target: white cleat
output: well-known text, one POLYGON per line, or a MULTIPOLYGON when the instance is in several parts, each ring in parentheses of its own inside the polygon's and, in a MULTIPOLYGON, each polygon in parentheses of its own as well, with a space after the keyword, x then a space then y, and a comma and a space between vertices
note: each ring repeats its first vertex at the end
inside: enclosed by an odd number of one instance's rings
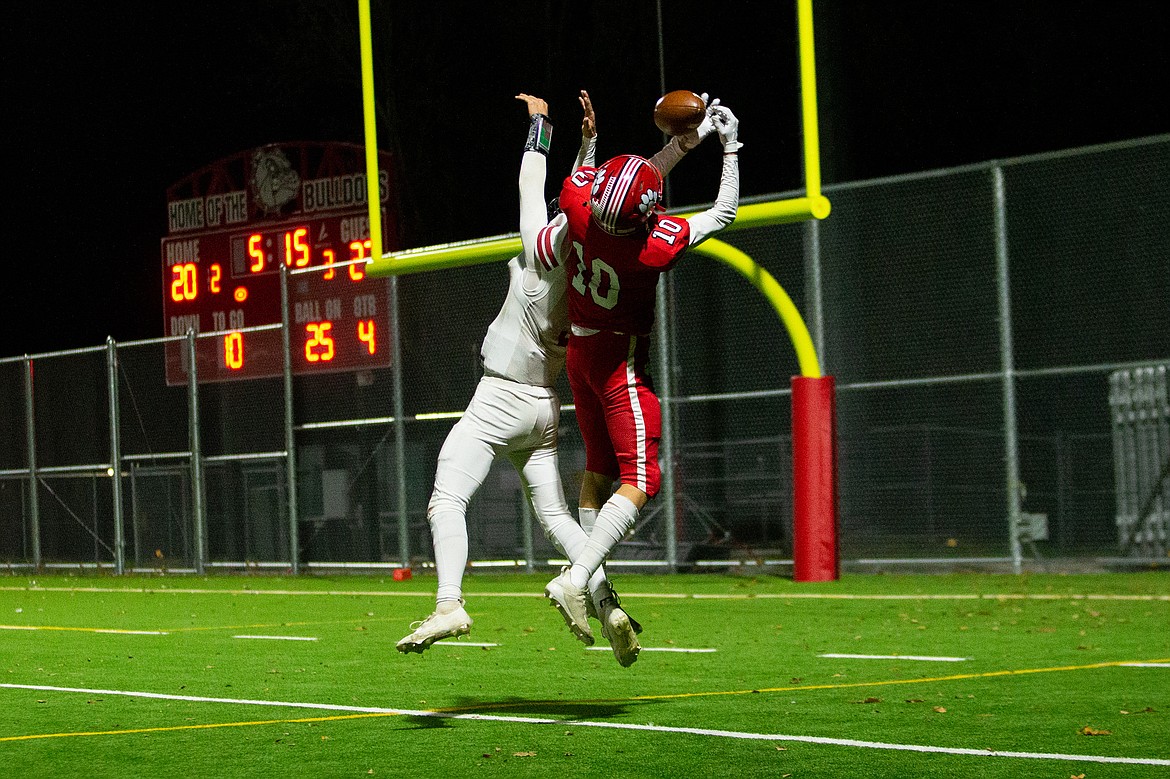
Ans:
POLYGON ((600 605, 600 612, 599 616, 602 634, 610 644, 615 658, 622 667, 629 667, 636 661, 641 648, 636 636, 637 625, 620 606, 618 599, 614 596, 603 600, 600 605))
POLYGON ((587 608, 586 603, 589 597, 586 588, 577 588, 572 585, 567 567, 562 569, 561 574, 547 584, 545 590, 545 595, 557 609, 576 638, 588 646, 594 645, 595 639, 592 630, 588 623, 587 608))
POLYGON ((447 614, 433 613, 421 622, 412 623, 413 632, 399 641, 396 646, 397 650, 403 653, 422 653, 435 642, 441 639, 469 634, 471 625, 473 621, 462 606, 447 614))

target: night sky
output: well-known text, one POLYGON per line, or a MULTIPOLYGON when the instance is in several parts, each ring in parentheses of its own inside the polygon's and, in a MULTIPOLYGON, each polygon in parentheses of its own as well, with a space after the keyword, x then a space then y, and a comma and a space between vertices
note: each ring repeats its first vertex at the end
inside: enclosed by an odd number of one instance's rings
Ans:
MULTIPOLYGON (((195 3, 11 3, 0 18, 4 165, 4 281, 0 285, 0 358, 163 335, 160 242, 166 226, 165 190, 182 177, 225 156, 273 142, 363 140, 356 3, 300 0, 213 0, 195 3)), ((860 180, 1169 133, 1170 27, 1160 2, 1031 0, 1025 3, 815 0, 823 183, 860 180)), ((404 248, 516 231, 515 184, 526 121, 517 91, 548 98, 555 130, 549 190, 575 154, 580 114, 574 95, 588 88, 598 109, 601 160, 618 153, 652 154, 663 142, 649 116, 661 90, 656 5, 648 0, 510 4, 373 0, 379 145, 394 154, 404 248)), ((801 182, 794 4, 781 0, 715 3, 663 0, 665 89, 688 88, 721 98, 741 118, 743 196, 795 190, 801 182)), ((718 143, 709 141, 671 175, 672 203, 682 205, 710 202, 717 186, 718 143)))

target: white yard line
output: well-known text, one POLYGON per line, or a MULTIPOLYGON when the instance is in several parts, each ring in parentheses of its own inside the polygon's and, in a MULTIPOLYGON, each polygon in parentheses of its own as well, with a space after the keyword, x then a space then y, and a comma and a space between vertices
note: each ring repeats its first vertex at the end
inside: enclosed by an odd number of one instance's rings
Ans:
POLYGON ((817 657, 826 658, 853 659, 883 659, 946 662, 959 662, 968 660, 971 658, 961 657, 929 656, 905 655, 890 655, 856 654, 826 653, 824 654, 818 654, 817 657))
MULTIPOLYGON (((713 648, 688 648, 666 647, 651 647, 643 646, 640 651, 645 652, 665 652, 688 653, 715 653, 717 650, 713 648)), ((585 649, 596 651, 610 651, 610 647, 598 646, 590 646, 585 649)))
POLYGON ((298 641, 316 642, 319 638, 315 637, 289 636, 267 635, 233 635, 232 638, 237 639, 250 639, 273 640, 298 641))
POLYGON ((761 733, 642 724, 478 714, 458 714, 435 711, 353 706, 334 704, 203 697, 144 692, 0 683, 0 688, 95 695, 122 696, 166 700, 349 712, 374 713, 459 720, 537 724, 552 724, 625 730, 694 735, 744 740, 805 743, 834 746, 970 756, 1141 765, 1170 766, 1170 759, 1121 757, 1038 752, 1004 751, 869 741, 824 737, 761 733))
POLYGON ((94 628, 91 632, 100 633, 116 634, 125 635, 170 635, 167 631, 133 630, 109 629, 94 628))
POLYGON ((1154 663, 1132 662, 1127 663, 1121 663, 1118 665, 1125 667, 1159 668, 1170 668, 1170 663, 1154 663))

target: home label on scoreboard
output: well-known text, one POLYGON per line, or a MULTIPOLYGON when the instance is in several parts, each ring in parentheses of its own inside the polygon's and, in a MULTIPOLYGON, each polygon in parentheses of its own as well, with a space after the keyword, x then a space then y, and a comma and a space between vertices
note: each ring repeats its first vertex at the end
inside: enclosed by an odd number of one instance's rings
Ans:
MULTIPOLYGON (((162 239, 162 270, 165 334, 174 337, 196 332, 196 374, 201 382, 277 376, 283 372, 283 342, 279 328, 262 327, 281 323, 281 274, 287 270, 289 339, 293 374, 361 370, 390 365, 389 280, 367 277, 363 268, 371 247, 363 147, 350 144, 299 144, 270 145, 228 157, 178 182, 168 190, 168 235, 162 239)), ((397 234, 387 219, 396 217, 385 154, 380 156, 378 190, 385 235, 397 234)), ((187 349, 181 341, 167 341, 167 384, 187 384, 187 349)))

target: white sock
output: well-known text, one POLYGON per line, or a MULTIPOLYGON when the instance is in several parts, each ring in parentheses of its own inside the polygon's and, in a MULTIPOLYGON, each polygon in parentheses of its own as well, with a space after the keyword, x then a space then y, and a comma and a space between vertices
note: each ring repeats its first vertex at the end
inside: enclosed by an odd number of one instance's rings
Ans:
MULTIPOLYGON (((588 587, 595 604, 599 604, 601 600, 609 596, 610 590, 604 565, 600 565, 589 579, 588 587)), ((581 507, 579 511, 580 523, 586 534, 590 534, 596 523, 599 509, 581 507)), ((570 560, 575 559, 571 555, 570 560)))
POLYGON ((593 573, 588 582, 588 589, 593 600, 595 608, 599 610, 599 606, 600 602, 611 595, 611 588, 605 571, 604 564, 593 573))
POLYGON ((638 511, 634 504, 622 495, 614 493, 598 513, 595 523, 584 549, 570 570, 570 580, 573 586, 583 588, 588 585, 595 572, 599 570, 603 562, 612 550, 636 524, 638 511))
POLYGON ((436 596, 437 603, 448 601, 460 602, 462 598, 461 583, 468 559, 468 542, 464 516, 459 512, 441 508, 430 512, 429 519, 432 535, 436 570, 438 581, 436 596))
POLYGON ((580 507, 579 514, 580 524, 586 534, 589 535, 595 526, 599 510, 595 508, 580 507))
POLYGON ((551 512, 542 517, 542 522, 546 523, 546 535, 551 540, 555 547, 567 557, 571 563, 580 553, 587 541, 587 533, 578 522, 574 521, 569 511, 563 510, 551 512))

